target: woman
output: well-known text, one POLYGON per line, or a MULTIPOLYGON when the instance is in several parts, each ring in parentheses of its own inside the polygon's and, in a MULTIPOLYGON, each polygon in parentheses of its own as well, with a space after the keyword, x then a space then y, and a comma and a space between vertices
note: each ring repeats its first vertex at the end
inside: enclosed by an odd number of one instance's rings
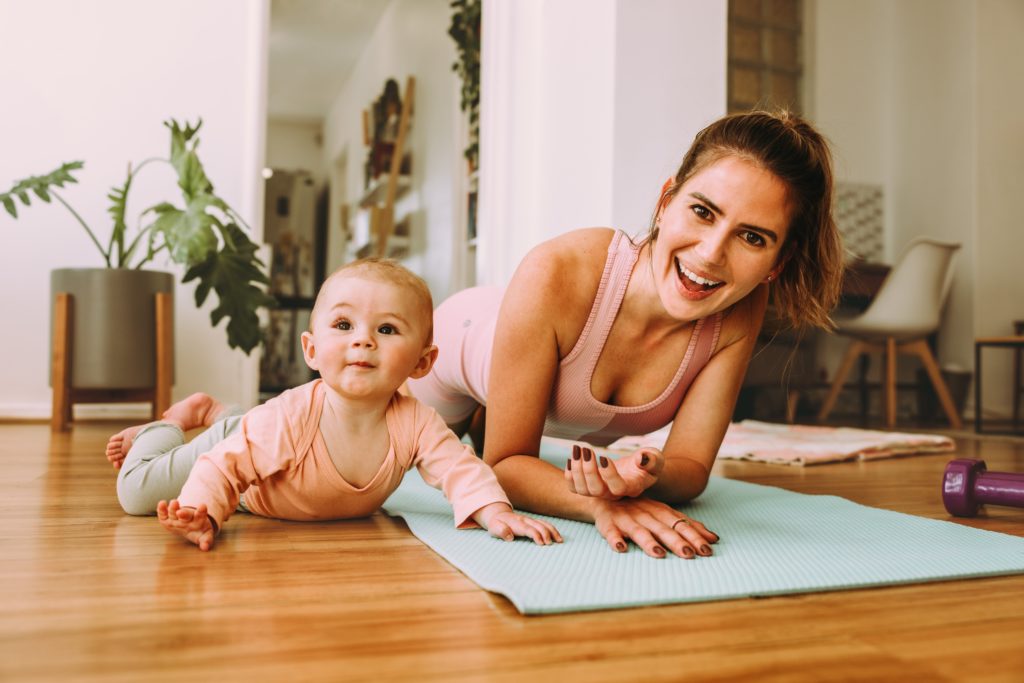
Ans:
POLYGON ((506 290, 475 288, 453 295, 434 312, 439 358, 431 375, 408 384, 413 395, 435 408, 456 432, 464 433, 478 408, 486 405, 486 438, 483 453, 517 509, 593 522, 612 548, 624 553, 629 539, 653 557, 710 555, 717 535, 671 508, 702 493, 730 418, 770 298, 779 316, 793 325, 831 326, 829 312, 837 301, 842 273, 842 246, 831 214, 832 174, 828 144, 808 123, 789 113, 752 112, 721 118, 698 134, 677 173, 664 184, 647 237, 638 243, 610 228, 581 229, 536 246, 522 261, 506 290), (604 446, 622 435, 647 433, 672 422, 664 452, 646 448, 618 461, 596 458, 588 446, 576 447, 563 472, 537 458, 542 434, 604 446))

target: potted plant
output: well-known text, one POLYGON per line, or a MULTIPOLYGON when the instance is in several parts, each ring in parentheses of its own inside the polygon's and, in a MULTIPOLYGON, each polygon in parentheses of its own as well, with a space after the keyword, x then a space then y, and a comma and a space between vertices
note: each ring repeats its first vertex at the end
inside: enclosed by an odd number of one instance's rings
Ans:
POLYGON ((186 268, 182 283, 196 280, 195 301, 199 307, 213 291, 219 303, 210 315, 213 326, 226 317, 228 345, 248 353, 260 344, 262 338, 257 311, 276 302, 258 286, 268 283, 261 260, 256 256, 257 246, 247 235, 248 225, 215 191, 196 154, 201 121, 183 126, 173 119, 164 123, 170 132, 170 157, 147 159, 128 171, 125 181, 109 192, 111 224, 104 241, 56 190, 77 182, 74 174, 85 166, 81 161, 66 162, 49 174, 21 179, 0 196, 0 202, 12 217, 18 218, 17 202, 29 207, 33 195, 45 203, 54 199, 65 207, 98 249, 105 267, 89 269, 55 269, 51 274, 52 292, 71 291, 76 301, 75 345, 72 363, 72 386, 132 388, 152 385, 154 362, 151 339, 155 292, 173 292, 172 274, 143 269, 162 254, 186 268), (162 201, 140 213, 136 229, 128 228, 127 201, 133 183, 146 165, 168 163, 176 172, 183 206, 162 201), (135 319, 143 323, 136 332, 128 327, 135 319), (128 355, 138 349, 136 361, 128 355))

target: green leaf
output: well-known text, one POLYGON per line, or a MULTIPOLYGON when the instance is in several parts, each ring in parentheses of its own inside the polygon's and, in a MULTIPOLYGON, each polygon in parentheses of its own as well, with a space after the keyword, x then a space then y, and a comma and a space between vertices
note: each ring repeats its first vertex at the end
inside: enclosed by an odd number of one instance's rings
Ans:
POLYGON ((8 213, 13 217, 17 219, 17 213, 16 206, 13 200, 8 196, 3 196, 0 200, 3 204, 8 213))
POLYGON ((212 184, 207 177, 195 151, 199 141, 196 136, 202 124, 201 118, 194 127, 187 123, 183 130, 176 120, 171 119, 163 124, 171 130, 171 153, 170 160, 178 175, 178 183, 187 200, 201 194, 212 194, 213 190, 212 184))
POLYGON ((116 263, 117 267, 125 267, 127 258, 131 255, 125 253, 124 245, 127 226, 125 218, 128 193, 133 179, 131 168, 129 167, 126 180, 122 186, 112 188, 108 197, 111 201, 111 206, 107 209, 113 220, 113 226, 107 250, 109 254, 117 254, 116 263))
POLYGON ((157 218, 149 228, 168 246, 171 258, 176 262, 189 266, 205 260, 211 252, 217 250, 218 240, 213 228, 215 218, 207 213, 206 209, 211 203, 206 194, 192 200, 184 210, 178 208, 168 203, 162 203, 148 210, 157 214, 157 218))
POLYGON ((195 295, 197 305, 202 305, 211 290, 217 293, 218 305, 211 313, 211 323, 216 326, 224 317, 228 319, 227 329, 228 343, 231 348, 240 348, 247 354, 261 343, 262 338, 257 311, 260 307, 275 305, 276 301, 255 285, 268 283, 260 261, 256 256, 257 247, 235 223, 229 223, 222 227, 224 241, 222 249, 210 253, 206 259, 190 268, 186 273, 183 282, 199 279, 195 295))
POLYGON ((35 194, 46 203, 51 201, 50 189, 54 187, 62 187, 66 184, 78 182, 71 173, 82 168, 84 164, 80 161, 75 161, 62 164, 59 168, 45 175, 29 177, 15 182, 11 189, 4 193, 0 193, 0 200, 11 215, 17 218, 16 210, 12 210, 8 204, 15 196, 26 206, 30 206, 30 192, 35 194))

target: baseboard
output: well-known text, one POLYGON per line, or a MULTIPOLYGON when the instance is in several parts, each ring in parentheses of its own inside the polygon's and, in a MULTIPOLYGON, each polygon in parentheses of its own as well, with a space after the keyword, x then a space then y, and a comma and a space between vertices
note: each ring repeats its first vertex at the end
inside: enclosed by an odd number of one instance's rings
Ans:
MULTIPOLYGON (((116 404, 82 404, 73 406, 73 418, 77 420, 131 420, 139 422, 144 422, 151 419, 151 403, 118 403, 116 404)), ((0 420, 28 421, 47 420, 51 419, 51 403, 0 403, 0 420)))

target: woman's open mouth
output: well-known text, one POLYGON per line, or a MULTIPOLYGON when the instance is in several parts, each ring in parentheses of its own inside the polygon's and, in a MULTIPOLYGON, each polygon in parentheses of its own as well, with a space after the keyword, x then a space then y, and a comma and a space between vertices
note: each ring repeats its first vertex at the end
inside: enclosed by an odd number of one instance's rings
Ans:
POLYGON ((693 292, 709 292, 723 285, 725 281, 713 281, 696 274, 685 267, 676 256, 675 262, 677 273, 681 282, 686 290, 693 292))

